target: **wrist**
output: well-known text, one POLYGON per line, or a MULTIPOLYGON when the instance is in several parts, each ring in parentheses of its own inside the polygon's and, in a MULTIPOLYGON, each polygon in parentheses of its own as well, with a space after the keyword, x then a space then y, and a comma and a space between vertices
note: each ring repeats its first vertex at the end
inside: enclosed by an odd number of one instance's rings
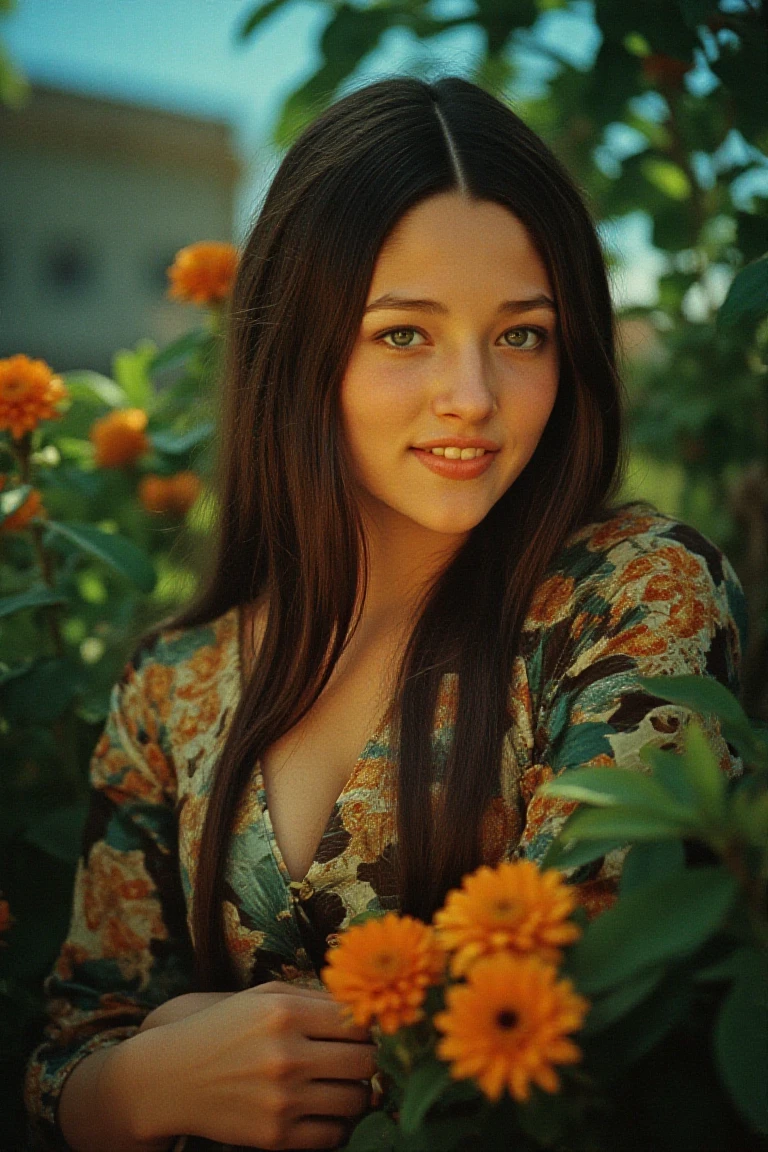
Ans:
POLYGON ((99 1085, 99 1104, 120 1113, 132 1139, 149 1152, 166 1152, 172 1148, 175 1138, 184 1131, 176 1110, 177 1096, 175 1090, 179 1082, 169 1061, 171 1057, 164 1028, 158 1027, 133 1036, 111 1050, 102 1070, 99 1085))

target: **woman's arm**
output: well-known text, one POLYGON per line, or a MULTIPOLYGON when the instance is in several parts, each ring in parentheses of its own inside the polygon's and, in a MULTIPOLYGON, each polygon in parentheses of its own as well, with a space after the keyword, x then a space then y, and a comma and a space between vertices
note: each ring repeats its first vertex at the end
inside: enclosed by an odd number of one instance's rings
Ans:
POLYGON ((73 1152, 166 1152, 179 1134, 201 1135, 216 1141, 274 1149, 331 1147, 337 1145, 370 1104, 370 1079, 375 1071, 375 1049, 366 1030, 348 1024, 328 993, 272 982, 239 993, 205 994, 207 1002, 193 995, 176 998, 175 1021, 148 1027, 119 1045, 85 1058, 70 1075, 62 1093, 59 1118, 62 1132, 73 1152))
POLYGON ((175 775, 165 740, 162 718, 153 704, 159 693, 149 690, 159 679, 167 686, 174 669, 159 662, 157 650, 151 649, 128 663, 119 682, 115 685, 105 726, 91 760, 89 804, 75 876, 69 930, 44 987, 49 1015, 43 1037, 26 1062, 25 1097, 34 1147, 59 1151, 64 1143, 58 1115, 63 1088, 67 1084, 70 1102, 73 1084, 87 1085, 91 1104, 95 1085, 95 1071, 103 1066, 105 1053, 138 1033, 144 1019, 159 1005, 187 991, 191 985, 193 956, 186 926, 184 897, 178 868, 175 775))

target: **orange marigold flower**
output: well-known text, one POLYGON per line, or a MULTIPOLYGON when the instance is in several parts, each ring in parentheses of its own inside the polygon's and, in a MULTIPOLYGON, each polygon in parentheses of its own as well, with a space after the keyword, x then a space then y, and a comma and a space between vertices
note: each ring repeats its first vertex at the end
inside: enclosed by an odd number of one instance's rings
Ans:
POLYGON ((107 468, 119 467, 133 464, 149 450, 150 443, 145 431, 148 420, 147 413, 141 409, 129 408, 114 410, 93 423, 88 435, 95 448, 95 460, 98 467, 107 468))
POLYGON ((443 1035, 437 1046, 438 1057, 451 1063, 451 1075, 456 1079, 474 1078, 483 1093, 492 1101, 498 1100, 505 1087, 516 1101, 525 1102, 529 1097, 532 1083, 551 1093, 559 1091, 560 1083, 553 1065, 579 1062, 581 1050, 566 1035, 579 1029, 589 1008, 589 1002, 574 992, 572 981, 558 978, 556 969, 536 956, 500 954, 479 962, 472 970, 466 982, 449 987, 446 992, 446 1009, 435 1016, 434 1023, 443 1035))
POLYGON ((194 472, 184 471, 169 477, 165 477, 150 473, 141 479, 138 490, 139 499, 145 510, 153 514, 166 514, 179 517, 183 517, 196 501, 202 489, 202 481, 194 472))
POLYGON ((11 926, 15 922, 15 918, 11 915, 8 901, 4 899, 0 899, 0 933, 6 932, 11 926))
POLYGON ((40 359, 34 360, 24 354, 18 354, 6 359, 0 359, 0 430, 8 430, 15 440, 21 439, 24 434, 33 430, 42 420, 59 418, 61 414, 55 406, 69 394, 60 377, 54 375, 47 363, 40 359))
MULTIPOLYGON (((21 530, 27 526, 31 519, 37 516, 45 516, 46 512, 43 506, 40 492, 33 488, 19 508, 0 523, 0 531, 4 532, 21 530)), ((5 488, 7 478, 0 476, 0 492, 5 488)))
POLYGON ((213 242, 199 242, 183 248, 177 253, 173 265, 167 270, 171 286, 168 292, 169 298, 204 305, 219 303, 230 295, 234 281, 238 258, 237 249, 231 243, 213 242))
POLYGON ((463 879, 462 888, 449 891, 443 908, 435 914, 434 923, 439 940, 444 949, 452 953, 451 970, 454 976, 463 976, 475 961, 483 956, 504 951, 523 954, 535 952, 553 964, 561 958, 560 947, 576 940, 582 934, 579 926, 567 918, 579 902, 575 889, 564 882, 560 873, 552 868, 542 872, 532 861, 501 862, 495 869, 484 865, 463 879))
POLYGON ((423 1016, 422 1006, 428 986, 438 982, 444 971, 445 958, 430 927, 415 918, 388 913, 384 916, 352 927, 343 933, 338 947, 328 954, 328 965, 321 973, 322 979, 335 998, 345 1005, 355 1023, 364 1027, 376 1020, 384 1033, 392 1034, 402 1027, 414 1023, 423 1016))

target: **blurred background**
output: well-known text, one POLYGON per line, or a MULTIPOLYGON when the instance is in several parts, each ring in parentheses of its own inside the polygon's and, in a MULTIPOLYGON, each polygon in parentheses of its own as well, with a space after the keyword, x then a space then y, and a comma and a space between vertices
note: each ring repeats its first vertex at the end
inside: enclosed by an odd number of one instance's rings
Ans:
POLYGON ((329 101, 364 82, 395 73, 466 76, 503 94, 564 161, 590 202, 609 260, 630 409, 632 456, 625 497, 643 497, 698 528, 727 552, 745 588, 744 704, 753 718, 768 718, 768 12, 758 0, 189 0, 0 0, 0 760, 0 1095, 0 1148, 23 1148, 19 1074, 40 1023, 40 984, 63 937, 86 797, 88 760, 106 713, 109 691, 141 630, 173 610, 193 591, 215 502, 208 488, 216 376, 231 254, 244 239, 286 145, 329 101), (32 424, 16 435, 11 428, 11 387, 49 389, 34 361, 63 383, 67 398, 51 419, 40 401, 32 424))

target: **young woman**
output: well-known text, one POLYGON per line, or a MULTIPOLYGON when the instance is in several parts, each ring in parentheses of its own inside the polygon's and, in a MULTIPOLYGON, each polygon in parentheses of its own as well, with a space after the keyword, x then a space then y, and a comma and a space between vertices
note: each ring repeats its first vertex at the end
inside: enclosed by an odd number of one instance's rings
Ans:
MULTIPOLYGON (((572 181, 542 142, 502 103, 469 82, 450 77, 429 85, 408 78, 379 82, 343 98, 312 124, 286 155, 242 255, 230 316, 221 443, 220 526, 213 574, 194 605, 143 644, 125 669, 91 765, 92 798, 76 879, 70 931, 48 980, 50 1027, 29 1061, 25 1094, 38 1146, 88 1152, 201 1147, 322 1148, 337 1146, 369 1105, 375 1050, 366 1031, 347 1026, 317 977, 325 954, 352 917, 367 908, 397 908, 426 919, 467 871, 506 858, 540 859, 570 808, 537 797, 539 783, 582 762, 642 771, 637 749, 649 741, 676 749, 690 714, 640 690, 638 675, 692 673, 713 676, 738 693, 744 611, 739 583, 723 554, 695 530, 644 505, 615 506, 622 463, 622 408, 606 274, 593 226, 572 181)), ((571 874, 590 916, 613 900, 621 852, 571 874)), ((713 723, 723 771, 741 769, 713 723)))

